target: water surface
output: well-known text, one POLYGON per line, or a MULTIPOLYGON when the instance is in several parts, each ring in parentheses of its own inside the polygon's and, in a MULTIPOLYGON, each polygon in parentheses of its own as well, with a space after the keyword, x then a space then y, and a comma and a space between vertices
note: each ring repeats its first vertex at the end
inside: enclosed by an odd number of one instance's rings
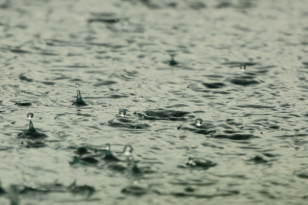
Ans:
POLYGON ((306 204, 308 176, 307 149, 307 91, 308 49, 307 2, 303 0, 293 1, 282 0, 270 1, 237 0, 229 1, 114 0, 40 1, 31 0, 11 1, 0 0, 0 130, 0 178, 1 182, 0 203, 7 204, 12 200, 26 204, 163 204, 306 204), (127 170, 125 162, 110 162, 99 159, 99 164, 71 164, 78 148, 103 149, 108 142, 111 146, 112 153, 121 159, 124 145, 132 145, 134 159, 143 173, 139 174, 127 170), (36 130, 48 136, 42 139, 19 139, 18 134, 27 130, 29 122, 25 116, 30 112, 35 113, 32 121, 36 130), (187 164, 189 157, 209 160, 212 164, 187 164), (75 107, 77 89, 81 91, 81 95, 86 106, 75 107), (200 127, 194 123, 197 118, 203 119, 200 127), (118 115, 121 108, 126 110, 126 116, 118 115), (241 71, 241 65, 245 65, 247 70, 241 71))

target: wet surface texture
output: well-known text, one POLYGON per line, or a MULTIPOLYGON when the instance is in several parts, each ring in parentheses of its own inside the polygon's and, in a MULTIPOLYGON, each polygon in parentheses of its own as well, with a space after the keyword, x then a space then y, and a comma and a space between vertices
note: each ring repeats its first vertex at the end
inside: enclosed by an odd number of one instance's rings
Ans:
POLYGON ((80 0, 72 1, 0 0, 0 158, 0 204, 65 204, 241 204, 306 204, 308 199, 307 120, 308 37, 308 13, 306 0, 290 1, 242 0, 210 1, 132 0, 80 0), (122 152, 125 145, 131 145, 134 151, 130 156, 122 152), (28 113, 33 113, 34 130, 29 129, 28 113), (110 143, 110 151, 105 147, 110 143))

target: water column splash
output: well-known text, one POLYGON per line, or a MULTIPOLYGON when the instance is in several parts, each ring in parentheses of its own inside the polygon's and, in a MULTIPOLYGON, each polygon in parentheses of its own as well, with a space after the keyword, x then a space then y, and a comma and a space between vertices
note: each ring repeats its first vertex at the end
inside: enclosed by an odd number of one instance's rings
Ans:
POLYGON ((83 100, 81 96, 81 94, 80 90, 77 90, 77 98, 75 102, 74 101, 73 105, 80 106, 86 106, 87 105, 83 100))
POLYGON ((171 56, 171 61, 170 59, 169 64, 170 66, 174 66, 178 64, 174 59, 175 55, 171 55, 170 58, 171 56))
POLYGON ((202 122, 203 122, 201 118, 197 118, 195 121, 196 126, 199 126, 197 127, 201 126, 202 122))
POLYGON ((27 114, 27 118, 29 121, 29 126, 28 130, 23 131, 23 132, 18 134, 18 138, 37 139, 40 138, 44 138, 49 137, 46 134, 38 132, 34 127, 32 120, 33 116, 34 116, 33 113, 29 113, 27 114))
POLYGON ((36 131, 33 125, 32 120, 29 120, 29 131, 34 132, 36 131))
POLYGON ((127 166, 130 171, 132 171, 133 174, 141 174, 142 172, 138 167, 136 164, 136 163, 132 155, 133 149, 131 145, 127 145, 124 147, 123 154, 123 155, 127 157, 126 159, 127 163, 127 166))
POLYGON ((103 159, 109 161, 121 161, 119 159, 114 156, 113 155, 110 150, 110 144, 106 144, 105 147, 106 153, 103 159))
POLYGON ((27 117, 29 120, 29 129, 27 129, 31 132, 35 132, 36 131, 34 127, 31 119, 35 116, 34 115, 33 113, 29 113, 28 112, 27 117))

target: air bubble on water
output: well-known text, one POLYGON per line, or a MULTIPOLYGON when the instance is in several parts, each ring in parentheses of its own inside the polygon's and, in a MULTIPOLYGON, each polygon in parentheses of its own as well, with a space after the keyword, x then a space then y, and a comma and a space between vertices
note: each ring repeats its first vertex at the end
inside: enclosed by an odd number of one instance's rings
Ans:
POLYGON ((241 71, 245 71, 246 69, 246 64, 241 64, 240 67, 241 71))
POLYGON ((201 118, 197 118, 195 121, 196 126, 201 126, 202 122, 202 119, 201 118))
POLYGON ((119 115, 122 117, 124 117, 126 114, 126 109, 122 109, 119 111, 119 115))
POLYGON ((33 117, 35 115, 32 113, 28 113, 27 116, 27 117, 30 121, 33 117))
POLYGON ((76 83, 75 86, 76 88, 79 87, 79 83, 76 83))

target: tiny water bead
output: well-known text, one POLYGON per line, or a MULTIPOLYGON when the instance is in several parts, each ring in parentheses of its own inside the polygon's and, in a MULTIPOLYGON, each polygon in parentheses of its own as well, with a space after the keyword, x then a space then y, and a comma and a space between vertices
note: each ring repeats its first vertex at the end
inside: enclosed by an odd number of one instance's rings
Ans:
POLYGON ((241 71, 245 71, 246 69, 246 64, 240 64, 240 67, 241 71))
POLYGON ((76 88, 79 87, 79 83, 76 83, 75 86, 76 88))
POLYGON ((124 117, 126 114, 127 109, 126 111, 126 109, 122 109, 119 111, 119 115, 122 117, 124 117))
POLYGON ((30 121, 33 117, 35 115, 32 113, 28 113, 27 116, 27 117, 30 121))
POLYGON ((201 126, 201 125, 203 121, 201 118, 197 118, 195 121, 196 126, 201 126))

